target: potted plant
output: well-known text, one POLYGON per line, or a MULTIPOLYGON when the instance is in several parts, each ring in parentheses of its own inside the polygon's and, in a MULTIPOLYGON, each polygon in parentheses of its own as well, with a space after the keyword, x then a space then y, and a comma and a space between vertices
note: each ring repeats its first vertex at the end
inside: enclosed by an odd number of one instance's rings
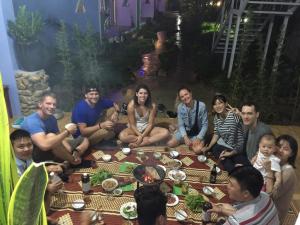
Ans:
POLYGON ((36 69, 42 69, 40 68, 35 68, 39 63, 39 59, 41 56, 39 51, 40 45, 39 40, 39 36, 43 28, 44 24, 43 20, 41 16, 38 12, 29 12, 24 4, 19 7, 17 15, 15 21, 8 20, 8 32, 10 36, 14 39, 15 43, 16 50, 16 54, 19 65, 23 69, 31 70, 36 69))

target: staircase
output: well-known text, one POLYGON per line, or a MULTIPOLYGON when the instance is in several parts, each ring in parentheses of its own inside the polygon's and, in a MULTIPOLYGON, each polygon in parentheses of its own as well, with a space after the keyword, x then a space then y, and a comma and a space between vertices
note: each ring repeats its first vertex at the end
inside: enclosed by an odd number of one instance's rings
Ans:
POLYGON ((230 78, 232 72, 235 55, 237 54, 242 47, 247 48, 252 42, 256 40, 257 36, 263 32, 266 36, 264 52, 261 68, 263 69, 268 49, 270 38, 272 33, 274 17, 281 16, 285 17, 285 22, 283 23, 280 36, 282 43, 278 43, 278 48, 276 54, 280 54, 285 35, 288 19, 295 11, 300 4, 300 0, 223 0, 219 16, 217 21, 220 25, 219 26, 218 32, 214 33, 212 47, 212 51, 217 54, 223 54, 222 69, 225 69, 229 57, 229 63, 228 67, 227 78, 230 78), (268 25, 268 29, 264 29, 267 27, 268 25))

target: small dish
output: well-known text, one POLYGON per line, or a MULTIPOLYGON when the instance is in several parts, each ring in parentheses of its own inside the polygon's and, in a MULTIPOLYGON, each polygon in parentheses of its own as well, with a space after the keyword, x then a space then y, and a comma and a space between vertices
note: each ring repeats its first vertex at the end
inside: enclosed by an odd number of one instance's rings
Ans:
POLYGON ((122 195, 123 191, 121 188, 118 188, 113 190, 113 194, 114 196, 118 196, 122 195))
POLYGON ((106 154, 102 156, 102 158, 105 162, 109 162, 111 160, 112 156, 108 154, 106 154))
POLYGON ((181 161, 177 159, 173 159, 173 160, 167 162, 167 165, 173 169, 177 169, 177 170, 182 166, 182 162, 181 161))
POLYGON ((186 173, 180 170, 171 170, 170 172, 169 170, 168 176, 171 180, 176 181, 174 180, 184 181, 186 178, 186 173))
POLYGON ((161 168, 166 172, 166 170, 167 170, 165 166, 161 165, 156 165, 161 168))
POLYGON ((179 156, 179 152, 175 150, 171 150, 173 151, 169 151, 171 152, 169 153, 172 158, 177 158, 179 156))
POLYGON ((136 219, 137 217, 137 212, 136 210, 137 206, 136 202, 126 202, 128 203, 124 203, 120 208, 120 213, 123 218, 131 220, 132 219, 136 219))
POLYGON ((106 180, 102 181, 101 185, 104 190, 108 192, 110 192, 117 188, 118 186, 118 181, 116 179, 112 178, 107 178, 109 179, 104 179, 106 180))
POLYGON ((122 148, 122 152, 126 155, 128 155, 131 151, 131 149, 129 148, 122 148))
POLYGON ((175 212, 175 218, 179 221, 181 222, 186 220, 188 216, 186 212, 183 210, 178 210, 176 211, 175 212))
POLYGON ((208 196, 210 196, 214 194, 214 189, 212 187, 208 186, 204 186, 203 189, 202 188, 204 194, 208 196))
POLYGON ((197 158, 199 162, 205 162, 207 159, 208 158, 204 155, 199 155, 197 158))
POLYGON ((85 203, 83 199, 79 199, 75 200, 72 204, 73 209, 76 210, 80 210, 84 209, 85 205, 85 203))
POLYGON ((170 206, 174 206, 178 204, 179 203, 179 199, 178 196, 172 193, 167 193, 167 204, 165 205, 170 206))
POLYGON ((162 155, 160 152, 154 152, 153 154, 154 158, 158 160, 161 159, 162 155))

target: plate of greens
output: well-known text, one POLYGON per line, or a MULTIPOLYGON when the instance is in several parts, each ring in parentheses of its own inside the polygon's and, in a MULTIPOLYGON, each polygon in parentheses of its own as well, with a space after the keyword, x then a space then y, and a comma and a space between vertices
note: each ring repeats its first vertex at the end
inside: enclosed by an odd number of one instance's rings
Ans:
POLYGON ((202 207, 205 201, 204 197, 202 195, 198 194, 199 195, 187 195, 185 198, 185 203, 186 205, 192 212, 197 213, 202 211, 202 207))
POLYGON ((136 219, 137 217, 137 206, 136 202, 126 202, 128 203, 124 203, 120 208, 120 214, 126 219, 136 219))
POLYGON ((99 171, 91 176, 91 184, 92 186, 101 185, 103 181, 107 179, 112 177, 112 173, 111 173, 108 171, 103 169, 99 171))

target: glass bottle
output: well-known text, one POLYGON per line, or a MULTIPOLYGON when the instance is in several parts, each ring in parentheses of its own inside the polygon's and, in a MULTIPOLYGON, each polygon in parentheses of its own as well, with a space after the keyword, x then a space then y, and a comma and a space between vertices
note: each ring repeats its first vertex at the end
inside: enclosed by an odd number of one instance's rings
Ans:
POLYGON ((88 194, 90 191, 91 187, 90 178, 89 174, 85 173, 84 173, 81 178, 82 184, 82 190, 84 194, 88 194))
POLYGON ((216 183, 217 175, 217 171, 216 167, 217 167, 215 163, 211 171, 210 176, 210 183, 214 183, 212 184, 216 183))

